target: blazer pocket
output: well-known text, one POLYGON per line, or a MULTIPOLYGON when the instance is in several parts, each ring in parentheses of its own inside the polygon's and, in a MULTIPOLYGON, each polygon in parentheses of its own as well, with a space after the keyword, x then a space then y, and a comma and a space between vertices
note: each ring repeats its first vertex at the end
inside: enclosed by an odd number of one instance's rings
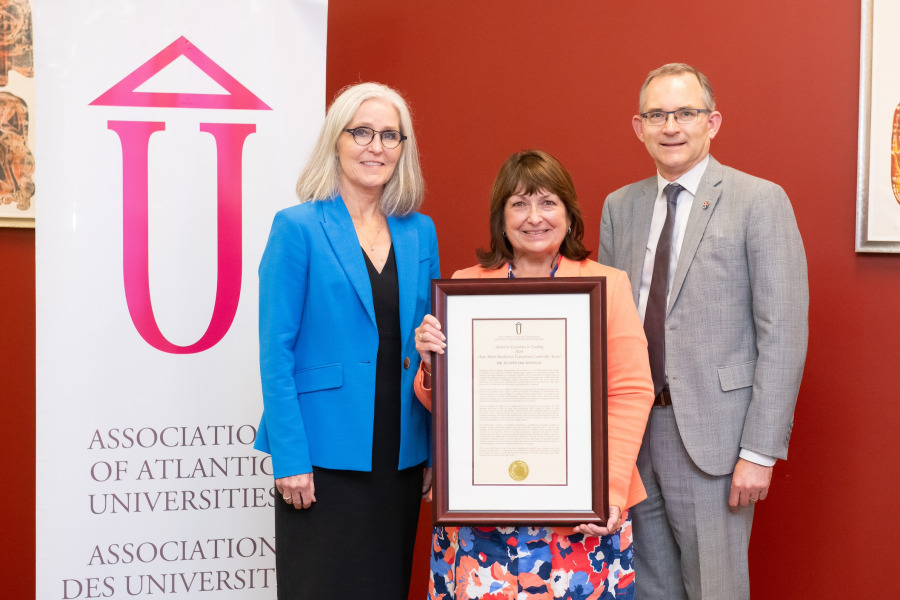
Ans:
POLYGON ((752 361, 719 367, 717 369, 722 391, 728 391, 748 387, 752 385, 754 380, 757 361, 752 361))
POLYGON ((342 384, 342 364, 336 363, 322 366, 313 367, 297 371, 294 375, 295 386, 298 394, 340 387, 342 384))
POLYGON ((726 244, 706 243, 697 249, 696 256, 725 262, 746 261, 746 248, 744 244, 724 243, 726 244))

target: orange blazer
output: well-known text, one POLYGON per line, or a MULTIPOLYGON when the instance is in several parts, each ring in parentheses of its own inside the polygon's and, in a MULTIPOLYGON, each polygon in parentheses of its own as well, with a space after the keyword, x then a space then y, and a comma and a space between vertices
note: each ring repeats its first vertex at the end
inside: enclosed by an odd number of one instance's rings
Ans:
MULTIPOLYGON (((625 272, 588 260, 577 262, 562 257, 556 275, 560 277, 576 277, 605 276, 607 280, 607 337, 608 405, 609 498, 610 505, 619 507, 624 511, 647 497, 635 464, 654 397, 645 334, 633 300, 631 284, 625 272)), ((508 264, 490 271, 478 265, 454 272, 452 278, 504 278, 508 276, 508 264)), ((420 365, 414 384, 415 394, 427 408, 431 410, 431 390, 423 386, 424 373, 420 365)))

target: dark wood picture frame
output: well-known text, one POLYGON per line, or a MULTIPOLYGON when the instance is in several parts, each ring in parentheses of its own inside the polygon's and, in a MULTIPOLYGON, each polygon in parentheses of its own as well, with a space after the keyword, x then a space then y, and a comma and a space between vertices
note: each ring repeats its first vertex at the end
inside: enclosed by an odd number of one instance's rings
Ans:
POLYGON ((606 281, 604 277, 527 279, 438 279, 432 281, 432 313, 441 323, 448 340, 448 347, 444 354, 434 355, 432 379, 433 401, 433 459, 434 470, 433 521, 438 525, 575 525, 585 523, 606 523, 609 516, 607 426, 607 372, 606 281), (500 506, 487 510, 450 510, 448 439, 455 434, 448 429, 448 403, 455 400, 448 398, 448 361, 455 349, 452 341, 453 331, 448 322, 448 296, 555 295, 559 294, 585 294, 588 298, 590 331, 588 337, 590 347, 582 350, 589 354, 590 376, 590 412, 591 434, 590 446, 591 510, 560 510, 551 506, 544 510, 507 510, 500 506))

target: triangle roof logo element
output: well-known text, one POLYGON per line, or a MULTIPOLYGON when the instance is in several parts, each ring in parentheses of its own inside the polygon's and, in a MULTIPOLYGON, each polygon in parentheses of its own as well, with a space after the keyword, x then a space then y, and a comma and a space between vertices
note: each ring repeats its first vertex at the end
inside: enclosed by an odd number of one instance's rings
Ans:
POLYGON ((108 106, 190 108, 252 110, 273 110, 184 37, 181 36, 93 101, 89 105, 108 106), (182 55, 229 93, 227 94, 206 94, 184 93, 142 92, 134 91, 140 86, 182 55))

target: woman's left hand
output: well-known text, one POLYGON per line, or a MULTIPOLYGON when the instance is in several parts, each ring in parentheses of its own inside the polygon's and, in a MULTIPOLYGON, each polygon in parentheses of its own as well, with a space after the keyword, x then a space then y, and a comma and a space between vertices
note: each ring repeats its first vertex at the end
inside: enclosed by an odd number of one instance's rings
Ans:
POLYGON ((621 526, 621 509, 617 506, 611 506, 609 519, 605 527, 595 524, 582 524, 575 527, 573 531, 589 536, 603 536, 615 534, 621 526))

